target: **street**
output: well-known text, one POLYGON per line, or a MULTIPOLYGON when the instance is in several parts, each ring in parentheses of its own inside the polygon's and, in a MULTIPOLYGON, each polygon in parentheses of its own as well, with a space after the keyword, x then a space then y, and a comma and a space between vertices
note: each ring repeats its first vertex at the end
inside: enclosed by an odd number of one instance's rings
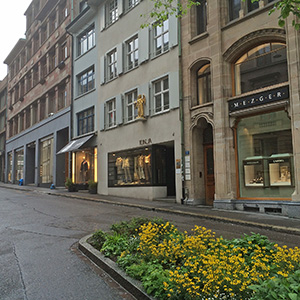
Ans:
POLYGON ((218 235, 228 238, 240 237, 244 233, 258 232, 267 236, 273 241, 281 245, 285 244, 290 247, 299 246, 299 236, 295 236, 263 229, 220 222, 211 220, 172 214, 154 212, 132 207, 126 207, 45 194, 0 188, 0 293, 1 300, 89 300, 133 300, 134 298, 114 282, 103 272, 87 261, 76 248, 76 244, 80 238, 98 229, 108 230, 113 223, 139 216, 154 217, 160 217, 171 221, 182 230, 189 230, 196 225, 201 225, 213 230, 218 235))

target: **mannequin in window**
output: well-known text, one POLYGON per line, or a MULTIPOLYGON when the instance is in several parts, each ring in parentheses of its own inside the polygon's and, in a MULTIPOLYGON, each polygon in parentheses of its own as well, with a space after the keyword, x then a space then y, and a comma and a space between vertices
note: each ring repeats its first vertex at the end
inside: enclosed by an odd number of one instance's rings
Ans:
POLYGON ((122 157, 119 157, 116 159, 116 163, 115 164, 117 168, 117 172, 118 184, 119 184, 123 182, 122 177, 123 172, 122 167, 123 160, 122 157))
POLYGON ((125 182, 131 182, 132 180, 130 172, 130 161, 128 157, 124 158, 123 161, 122 168, 124 169, 125 177, 125 182))
POLYGON ((144 157, 145 156, 142 155, 138 156, 138 169, 139 179, 145 179, 144 168, 144 157))
POLYGON ((145 176, 147 181, 151 180, 152 173, 151 172, 151 154, 147 155, 146 154, 144 158, 145 168, 145 176))
POLYGON ((80 170, 81 177, 83 182, 86 182, 88 178, 87 177, 88 175, 89 165, 84 156, 83 159, 81 163, 80 170))

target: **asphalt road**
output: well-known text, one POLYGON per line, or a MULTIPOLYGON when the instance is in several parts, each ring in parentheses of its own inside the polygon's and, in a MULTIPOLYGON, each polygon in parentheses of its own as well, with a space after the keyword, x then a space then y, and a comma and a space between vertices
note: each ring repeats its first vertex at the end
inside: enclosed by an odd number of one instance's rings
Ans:
POLYGON ((82 237, 98 229, 108 230, 113 223, 139 216, 158 217, 170 220, 182 230, 188 231, 196 225, 204 226, 227 238, 239 237, 244 233, 258 232, 267 236, 274 242, 291 247, 299 246, 299 236, 295 236, 256 228, 225 223, 185 216, 147 211, 131 207, 126 207, 42 194, 0 188, 0 300, 117 300, 121 299, 130 300, 134 298, 78 252, 76 245, 77 241, 82 237))

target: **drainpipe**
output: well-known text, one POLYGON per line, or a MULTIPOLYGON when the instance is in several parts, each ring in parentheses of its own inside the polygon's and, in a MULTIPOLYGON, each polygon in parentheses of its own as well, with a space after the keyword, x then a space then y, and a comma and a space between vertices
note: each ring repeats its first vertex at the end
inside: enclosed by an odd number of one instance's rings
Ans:
MULTIPOLYGON (((181 17, 177 18, 179 23, 178 26, 178 37, 179 57, 179 97, 180 101, 179 105, 180 105, 179 109, 181 126, 181 169, 182 191, 181 204, 184 204, 185 194, 185 183, 184 179, 185 159, 185 155, 184 136, 184 122, 183 101, 183 89, 182 62, 181 60, 182 56, 181 31, 181 17)), ((178 0, 178 5, 180 2, 180 0, 178 0)))

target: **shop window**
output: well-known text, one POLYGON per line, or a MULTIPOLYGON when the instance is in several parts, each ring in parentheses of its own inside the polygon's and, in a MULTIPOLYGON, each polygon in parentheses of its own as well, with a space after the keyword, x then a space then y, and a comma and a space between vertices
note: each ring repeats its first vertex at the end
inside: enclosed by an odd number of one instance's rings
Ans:
POLYGON ((91 149, 86 149, 82 151, 75 152, 73 157, 73 159, 75 155, 75 166, 74 164, 75 169, 73 172, 75 171, 75 183, 80 184, 87 184, 89 180, 91 180, 96 181, 97 179, 95 175, 96 175, 96 170, 95 161, 96 149, 94 152, 94 148, 91 149))
POLYGON ((52 183, 53 181, 53 138, 51 138, 41 142, 40 151, 40 175, 41 183, 52 183))
POLYGON ((77 40, 78 40, 78 56, 83 54, 89 50, 93 47, 94 47, 96 42, 95 37, 95 29, 93 24, 91 27, 90 27, 82 33, 80 35, 77 40))
POLYGON ((169 99, 169 79, 170 78, 166 77, 161 79, 154 82, 153 85, 154 109, 154 113, 160 113, 169 110, 169 104, 170 106, 169 99))
POLYGON ((79 75, 77 78, 78 78, 78 95, 81 95, 90 91, 94 89, 95 87, 95 76, 94 67, 92 67, 92 68, 79 75))
POLYGON ((94 131, 94 107, 93 107, 77 114, 78 130, 78 134, 79 136, 94 131))
POLYGON ((288 81, 288 74, 286 49, 286 45, 281 43, 265 43, 250 50, 239 58, 234 65, 235 93, 237 95, 270 86, 288 81))
POLYGON ((155 56, 159 55, 169 50, 169 21, 168 19, 164 21, 162 25, 158 25, 153 27, 154 37, 153 35, 154 43, 154 56, 155 56))
POLYGON ((15 182, 17 183, 19 180, 24 178, 24 151, 22 150, 15 152, 15 182))
POLYGON ((206 32, 207 26, 207 1, 205 0, 201 0, 197 2, 196 10, 197 18, 197 33, 198 35, 202 33, 206 32))
POLYGON ((136 36, 132 38, 125 43, 126 47, 126 69, 127 71, 132 69, 138 66, 138 37, 136 36))
POLYGON ((199 68, 197 72, 197 86, 198 98, 197 96, 198 101, 198 105, 211 102, 211 81, 210 64, 205 64, 205 65, 199 68))
POLYGON ((8 167, 7 165, 8 169, 7 171, 8 173, 8 182, 10 182, 11 184, 12 180, 12 152, 8 153, 8 167))
POLYGON ((229 20, 231 21, 239 18, 239 13, 241 9, 241 0, 229 0, 229 20))
POLYGON ((114 153, 108 153, 108 186, 111 187, 136 186, 141 186, 166 185, 166 149, 162 146, 151 146, 151 147, 132 149, 125 151, 114 153))
POLYGON ((239 176, 240 184, 240 197, 272 197, 276 198, 281 197, 290 197, 293 191, 292 186, 294 185, 293 170, 293 154, 291 128, 290 120, 286 112, 280 111, 250 117, 242 119, 238 124, 237 131, 238 153, 239 176))

